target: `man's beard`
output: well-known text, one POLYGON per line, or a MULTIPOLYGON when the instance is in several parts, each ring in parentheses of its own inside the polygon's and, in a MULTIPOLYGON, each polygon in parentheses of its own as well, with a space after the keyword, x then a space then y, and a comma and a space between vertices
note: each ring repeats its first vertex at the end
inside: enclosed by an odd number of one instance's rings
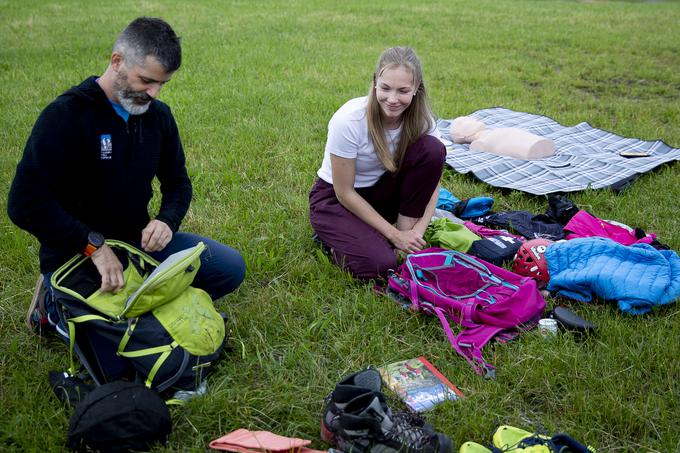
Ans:
POLYGON ((141 115, 147 111, 153 98, 147 95, 144 91, 138 92, 132 91, 127 83, 127 73, 121 71, 114 81, 113 88, 115 93, 118 98, 120 104, 126 111, 132 115, 141 115))

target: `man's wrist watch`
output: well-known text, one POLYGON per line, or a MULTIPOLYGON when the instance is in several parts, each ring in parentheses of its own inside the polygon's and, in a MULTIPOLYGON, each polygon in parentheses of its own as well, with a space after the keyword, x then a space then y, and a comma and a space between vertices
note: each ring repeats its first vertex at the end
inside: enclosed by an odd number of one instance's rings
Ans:
POLYGON ((88 235, 88 243, 83 252, 84 255, 89 257, 97 250, 104 245, 105 241, 104 236, 100 233, 92 231, 88 235))

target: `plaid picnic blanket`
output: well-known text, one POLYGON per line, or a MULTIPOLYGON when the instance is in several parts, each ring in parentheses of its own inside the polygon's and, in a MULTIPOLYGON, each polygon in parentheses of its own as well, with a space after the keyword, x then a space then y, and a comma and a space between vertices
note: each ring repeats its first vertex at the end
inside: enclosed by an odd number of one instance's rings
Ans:
POLYGON ((537 195, 559 192, 571 192, 591 188, 596 189, 608 187, 619 190, 625 187, 638 176, 662 164, 680 159, 680 149, 672 148, 661 141, 645 141, 634 138, 627 138, 590 126, 586 121, 571 127, 564 126, 549 117, 496 107, 477 111, 469 115, 482 121, 488 129, 503 127, 518 127, 534 134, 552 139, 556 146, 555 156, 537 160, 523 160, 469 149, 469 144, 454 144, 449 132, 451 120, 438 120, 437 125, 447 149, 446 163, 460 173, 472 172, 479 179, 493 186, 515 189, 537 195), (618 154, 623 151, 641 151, 649 153, 649 157, 624 158, 618 154))

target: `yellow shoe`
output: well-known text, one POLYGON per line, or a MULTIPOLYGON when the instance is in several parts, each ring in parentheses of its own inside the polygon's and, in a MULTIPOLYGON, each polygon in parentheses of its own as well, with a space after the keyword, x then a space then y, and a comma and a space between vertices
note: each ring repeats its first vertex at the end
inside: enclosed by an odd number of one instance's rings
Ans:
POLYGON ((512 426, 502 425, 493 433, 493 445, 505 451, 514 450, 535 453, 551 453, 551 449, 544 443, 551 438, 541 435, 535 435, 532 433, 512 426), (534 442, 528 441, 530 445, 522 446, 519 445, 522 440, 531 438, 536 437, 536 445, 531 445, 534 442), (543 441, 543 444, 538 444, 543 441))
POLYGON ((589 446, 584 445, 567 435, 561 433, 550 437, 533 433, 511 426, 503 425, 498 428, 493 436, 493 445, 503 451, 518 451, 530 453, 554 453, 558 452, 571 453, 595 453, 595 449, 589 446))
POLYGON ((477 443, 468 441, 462 445, 459 450, 459 453, 491 453, 493 451, 477 443))

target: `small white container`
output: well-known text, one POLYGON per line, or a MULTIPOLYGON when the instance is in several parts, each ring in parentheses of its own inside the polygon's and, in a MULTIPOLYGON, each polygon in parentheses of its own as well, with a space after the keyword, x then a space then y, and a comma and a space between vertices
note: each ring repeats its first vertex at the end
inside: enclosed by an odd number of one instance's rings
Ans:
POLYGON ((539 331, 543 337, 548 337, 555 336, 558 331, 558 325, 556 320, 548 318, 540 319, 538 325, 539 331))

